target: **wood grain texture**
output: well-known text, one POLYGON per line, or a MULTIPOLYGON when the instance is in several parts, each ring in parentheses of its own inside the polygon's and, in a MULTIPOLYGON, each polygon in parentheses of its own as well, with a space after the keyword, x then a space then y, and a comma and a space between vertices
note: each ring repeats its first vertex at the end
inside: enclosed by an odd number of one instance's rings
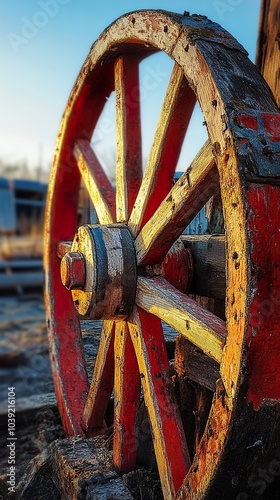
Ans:
POLYGON ((211 298, 224 300, 226 295, 226 260, 225 235, 208 235, 182 235, 180 238, 184 245, 191 250, 194 262, 194 271, 191 288, 188 293, 211 298))
POLYGON ((112 187, 88 141, 84 140, 80 140, 75 143, 74 150, 80 172, 97 215, 100 224, 109 224, 114 222, 115 216, 115 206, 114 193, 112 187))
POLYGON ((116 146, 116 220, 119 222, 127 221, 129 217, 139 190, 142 178, 142 151, 141 134, 140 111, 139 61, 134 56, 122 56, 117 59, 115 65, 116 118, 117 137, 116 146))
POLYGON ((136 468, 137 462, 138 442, 136 428, 136 417, 140 402, 140 391, 141 387, 139 370, 135 353, 129 332, 128 327, 126 322, 117 321, 115 331, 115 344, 114 351, 115 355, 114 382, 114 442, 113 448, 114 462, 117 469, 121 474, 128 473, 136 468))
POLYGON ((212 151, 212 147, 209 141, 207 141, 195 158, 190 166, 173 187, 153 215, 142 229, 136 239, 135 244, 137 259, 139 265, 156 263, 161 261, 171 246, 182 232, 184 228, 188 225, 210 197, 214 194, 218 186, 218 173, 212 151))
POLYGON ((262 0, 259 24, 259 28, 256 58, 256 64, 270 88, 277 102, 278 106, 280 106, 280 34, 279 30, 280 20, 280 6, 278 0, 262 0))
POLYGON ((202 308, 186 295, 178 291, 163 278, 145 278, 139 277, 136 298, 137 305, 161 319, 174 328, 216 361, 220 362, 222 358, 222 350, 226 337, 226 330, 225 323, 208 311, 202 308))
POLYGON ((149 416, 157 462, 163 492, 165 500, 172 500, 181 485, 182 480, 190 466, 190 460, 185 438, 171 379, 169 366, 161 324, 160 320, 148 314, 141 309, 135 308, 128 322, 128 326, 137 358, 145 400, 149 416))
POLYGON ((186 130, 188 126, 195 102, 195 97, 178 65, 175 65, 172 72, 163 104, 154 140, 144 173, 142 183, 129 220, 129 227, 135 237, 144 223, 150 218, 172 186, 174 173, 181 149, 186 130))
POLYGON ((113 321, 106 321, 103 325, 98 353, 95 364, 93 375, 84 408, 83 417, 83 426, 88 436, 94 435, 105 434, 107 427, 105 421, 105 415, 113 389, 114 381, 114 341, 115 325, 113 321))

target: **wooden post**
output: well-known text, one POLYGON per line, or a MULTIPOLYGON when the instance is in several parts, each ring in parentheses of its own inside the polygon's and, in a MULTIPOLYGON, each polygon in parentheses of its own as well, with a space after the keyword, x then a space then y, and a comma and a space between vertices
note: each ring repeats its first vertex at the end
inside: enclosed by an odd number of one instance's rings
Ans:
POLYGON ((279 0, 262 0, 260 16, 259 29, 256 58, 256 64, 272 91, 278 105, 280 107, 280 4, 279 0))

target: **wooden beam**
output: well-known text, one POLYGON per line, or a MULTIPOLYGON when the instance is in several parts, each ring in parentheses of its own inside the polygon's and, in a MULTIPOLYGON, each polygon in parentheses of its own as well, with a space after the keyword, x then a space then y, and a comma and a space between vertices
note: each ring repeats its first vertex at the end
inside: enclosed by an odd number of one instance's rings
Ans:
POLYGON ((225 235, 182 235, 180 239, 186 247, 191 249, 194 261, 194 273, 191 288, 189 291, 190 294, 202 296, 217 299, 225 299, 226 291, 225 257, 225 235))
POLYGON ((275 98, 278 106, 280 106, 280 39, 279 33, 280 13, 280 5, 279 0, 262 0, 260 16, 259 28, 256 57, 256 64, 259 70, 270 87, 275 98))

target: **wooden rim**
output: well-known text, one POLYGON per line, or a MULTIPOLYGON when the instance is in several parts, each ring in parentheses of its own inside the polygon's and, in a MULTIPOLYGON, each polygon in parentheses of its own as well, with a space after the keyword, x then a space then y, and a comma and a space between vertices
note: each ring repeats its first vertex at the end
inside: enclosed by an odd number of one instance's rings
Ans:
MULTIPOLYGON (((280 205, 278 162, 280 131, 278 110, 264 81, 247 58, 244 49, 223 29, 202 16, 182 16, 162 11, 140 11, 121 17, 104 32, 93 46, 71 94, 60 129, 47 199, 45 254, 47 311, 52 365, 59 408, 67 435, 104 432, 104 416, 114 383, 115 410, 114 462, 121 472, 132 470, 136 462, 135 421, 141 381, 151 422, 158 467, 165 499, 173 498, 180 487, 179 498, 203 498, 214 492, 221 474, 227 475, 228 451, 235 441, 232 430, 243 412, 248 420, 262 410, 265 400, 279 400, 280 382, 278 369, 280 357, 279 320, 275 314, 265 314, 268 301, 271 312, 279 304, 280 286, 278 263, 279 234, 277 210, 280 205), (79 322, 71 295, 61 284, 59 250, 64 242, 72 241, 77 229, 77 203, 80 178, 84 181, 101 226, 126 223, 135 240, 135 251, 138 269, 149 269, 162 262, 174 242, 208 199, 220 188, 226 232, 226 323, 197 304, 161 276, 138 275, 135 308, 126 321, 104 320, 97 362, 90 388, 87 378, 79 322), (220 364, 220 376, 205 430, 192 464, 184 436, 182 424, 173 393, 160 319, 164 320, 220 364), (140 107, 138 67, 141 59, 159 50, 166 52, 175 62, 166 94, 153 147, 142 179, 140 107), (90 145, 91 136, 108 96, 113 89, 116 93, 117 136, 116 195, 90 145), (209 139, 182 177, 172 188, 173 177, 181 147, 195 103, 195 95, 204 113, 209 139), (132 91, 136 105, 132 109, 128 102, 132 91)), ((241 455, 245 453, 249 438, 245 429, 241 455)))

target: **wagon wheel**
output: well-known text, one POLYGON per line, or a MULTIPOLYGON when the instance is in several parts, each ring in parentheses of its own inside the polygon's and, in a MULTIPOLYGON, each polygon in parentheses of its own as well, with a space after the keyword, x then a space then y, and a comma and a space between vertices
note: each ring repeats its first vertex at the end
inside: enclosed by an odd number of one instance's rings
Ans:
MULTIPOLYGON (((271 464, 277 457, 279 438, 275 425, 280 391, 279 363, 280 359, 279 315, 274 314, 279 302, 279 227, 277 211, 280 203, 278 162, 280 131, 278 110, 264 81, 247 58, 244 49, 223 29, 202 16, 182 16, 161 11, 139 11, 120 18, 105 31, 93 46, 74 87, 61 125, 50 183, 46 214, 45 266, 46 270, 46 298, 52 368, 60 413, 67 434, 95 435, 106 431, 105 413, 114 386, 114 462, 122 474, 136 467, 137 444, 135 421, 142 386, 151 425, 155 451, 164 497, 191 498, 219 498, 221 485, 227 483, 227 496, 236 498, 238 492, 246 498, 252 465, 271 464), (220 187, 226 235, 226 322, 201 307, 186 294, 189 269, 188 254, 178 237, 205 203, 220 187), (219 366, 219 378, 204 433, 195 456, 191 460, 173 390, 161 321, 169 324, 196 346, 219 366), (140 60, 159 50, 165 52, 175 61, 150 155, 142 179, 139 81, 138 72, 140 60), (106 177, 89 142, 108 97, 114 89, 116 94, 117 138, 116 194, 106 177), (175 167, 196 99, 204 113, 209 139, 181 178, 172 186, 175 167), (84 358, 80 323, 84 318, 104 320, 94 374, 89 386, 84 358), (80 177, 85 184, 100 224, 77 226, 77 203, 80 177)), ((277 477, 276 464, 269 477, 277 477)))

